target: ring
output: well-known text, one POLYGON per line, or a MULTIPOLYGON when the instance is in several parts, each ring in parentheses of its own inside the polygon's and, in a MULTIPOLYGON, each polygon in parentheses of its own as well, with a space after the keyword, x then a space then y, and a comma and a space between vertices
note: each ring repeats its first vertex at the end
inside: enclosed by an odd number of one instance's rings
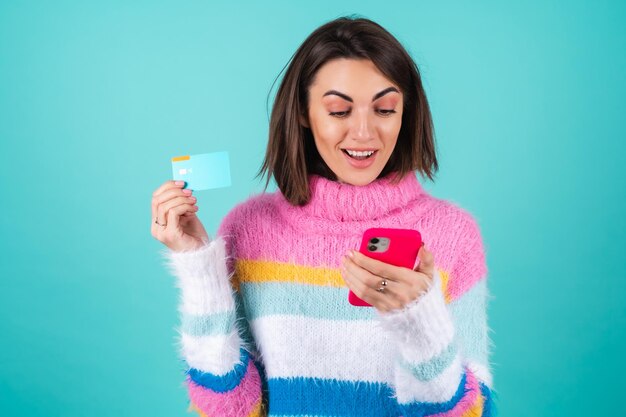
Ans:
POLYGON ((384 293, 385 289, 387 285, 387 280, 385 279, 384 278, 381 282, 380 286, 377 290, 378 292, 383 293, 384 293))
POLYGON ((154 224, 155 222, 158 226, 165 227, 166 227, 166 224, 161 224, 158 222, 158 218, 155 217, 154 224))

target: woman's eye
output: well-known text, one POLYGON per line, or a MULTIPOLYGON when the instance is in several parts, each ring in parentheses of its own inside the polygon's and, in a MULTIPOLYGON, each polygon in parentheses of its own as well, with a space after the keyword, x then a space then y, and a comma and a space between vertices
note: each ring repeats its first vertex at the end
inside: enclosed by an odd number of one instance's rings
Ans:
MULTIPOLYGON (((332 116, 341 118, 346 116, 350 113, 349 109, 348 111, 334 112, 330 112, 329 115, 332 116)), ((380 109, 376 111, 382 115, 386 115, 384 116, 390 115, 394 113, 396 113, 396 111, 392 109, 380 109)))

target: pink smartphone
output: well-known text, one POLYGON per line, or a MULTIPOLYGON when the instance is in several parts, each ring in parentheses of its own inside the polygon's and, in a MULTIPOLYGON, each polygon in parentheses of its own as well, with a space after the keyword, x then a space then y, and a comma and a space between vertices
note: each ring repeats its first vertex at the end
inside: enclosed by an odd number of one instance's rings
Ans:
MULTIPOLYGON (((417 230, 403 229, 377 228, 369 228, 364 233, 359 251, 363 254, 371 258, 393 265, 413 269, 420 248, 423 244, 421 235, 417 230)), ((348 300, 353 306, 372 306, 358 297, 350 290, 348 300)))

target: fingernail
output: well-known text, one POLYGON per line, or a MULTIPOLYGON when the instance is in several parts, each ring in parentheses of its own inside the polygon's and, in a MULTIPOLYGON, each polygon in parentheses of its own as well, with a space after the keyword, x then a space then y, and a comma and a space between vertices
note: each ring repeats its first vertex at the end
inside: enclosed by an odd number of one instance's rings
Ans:
POLYGON ((188 189, 183 189, 183 191, 182 189, 183 193, 188 194, 192 194, 192 190, 188 189))
POLYGON ((184 185, 185 182, 183 181, 176 181, 175 184, 179 186, 182 185, 184 185))
POLYGON ((355 257, 354 256, 353 250, 349 250, 347 253, 347 256, 351 258, 355 257))

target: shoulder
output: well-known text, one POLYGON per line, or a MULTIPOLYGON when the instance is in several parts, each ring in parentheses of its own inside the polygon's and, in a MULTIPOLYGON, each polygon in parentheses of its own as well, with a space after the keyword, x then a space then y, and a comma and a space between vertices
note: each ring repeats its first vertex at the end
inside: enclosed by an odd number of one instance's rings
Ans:
POLYGON ((252 242, 252 246, 262 238, 262 234, 275 228, 275 201, 277 197, 275 193, 262 193, 253 195, 244 201, 234 206, 221 221, 216 234, 216 239, 222 240, 224 244, 228 259, 227 263, 230 270, 234 267, 233 263, 234 259, 240 255, 241 247, 252 242))
POLYGON ((449 219, 449 225, 457 236, 460 244, 465 245, 480 239, 480 227, 476 216, 466 208, 462 207, 456 203, 449 201, 445 201, 445 209, 444 211, 449 219))
POLYGON ((447 274, 447 294, 451 300, 458 299, 479 281, 487 276, 487 270, 485 249, 481 232, 481 228, 477 216, 469 210, 452 201, 429 197, 431 199, 425 221, 430 225, 429 229, 430 235, 437 243, 437 250, 441 256, 446 258, 443 266, 447 274))
POLYGON ((245 228, 249 224, 262 222, 272 218, 277 210, 275 209, 277 196, 275 191, 271 193, 261 193, 253 195, 244 201, 234 206, 227 214, 222 221, 217 232, 217 236, 223 237, 237 234, 238 229, 245 228))
POLYGON ((454 201, 438 198, 428 194, 424 197, 427 201, 425 205, 428 207, 425 211, 423 215, 433 227, 438 232, 442 235, 453 237, 461 246, 465 245, 469 242, 480 238, 480 227, 476 216, 471 212, 454 201))

